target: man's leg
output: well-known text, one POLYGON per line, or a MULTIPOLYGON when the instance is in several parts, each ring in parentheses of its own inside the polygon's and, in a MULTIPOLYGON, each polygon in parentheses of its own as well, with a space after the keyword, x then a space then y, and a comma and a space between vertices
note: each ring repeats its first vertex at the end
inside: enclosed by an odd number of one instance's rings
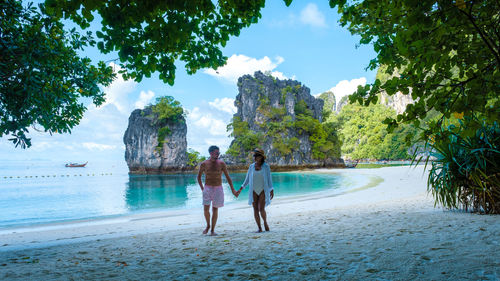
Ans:
POLYGON ((213 207, 212 210, 212 222, 211 231, 211 235, 217 235, 214 230, 215 228, 218 216, 218 208, 213 207))
POLYGON ((210 228, 210 214, 209 209, 210 211, 210 205, 204 205, 204 215, 206 220, 206 224, 207 224, 206 228, 203 232, 203 234, 207 234, 210 228))
POLYGON ((257 224, 258 228, 258 232, 262 232, 261 224, 260 220, 259 211, 259 197, 254 191, 253 193, 253 202, 252 204, 254 212, 254 218, 257 224))
POLYGON ((258 199, 259 204, 258 208, 259 207, 260 216, 262 217, 264 225, 265 230, 268 231, 270 230, 268 225, 267 222, 267 215, 265 209, 265 192, 261 192, 258 199))

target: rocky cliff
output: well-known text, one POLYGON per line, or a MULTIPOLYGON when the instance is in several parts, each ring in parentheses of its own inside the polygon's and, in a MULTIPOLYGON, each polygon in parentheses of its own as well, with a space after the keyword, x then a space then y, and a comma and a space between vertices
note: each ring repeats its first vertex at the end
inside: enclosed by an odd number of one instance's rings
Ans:
POLYGON ((224 160, 233 165, 251 163, 250 151, 256 147, 260 147, 266 152, 267 162, 276 167, 306 167, 329 165, 343 165, 343 161, 339 159, 340 151, 335 132, 326 128, 322 123, 323 100, 314 98, 310 93, 310 89, 304 86, 300 82, 292 80, 280 80, 259 71, 252 75, 241 76, 238 81, 238 94, 235 101, 237 112, 233 117, 233 121, 230 125, 234 139, 224 160))
POLYGON ((129 123, 123 139, 126 147, 125 155, 125 159, 129 168, 129 172, 133 174, 151 174, 181 171, 187 168, 187 153, 186 155, 187 145, 186 137, 187 129, 185 120, 182 115, 178 116, 175 120, 159 120, 158 115, 153 113, 151 105, 143 110, 137 109, 132 112, 129 118, 129 123))
POLYGON ((390 96, 385 92, 380 95, 380 103, 394 109, 398 115, 402 113, 406 110, 406 106, 409 104, 413 104, 414 102, 410 94, 406 95, 401 92, 397 92, 397 93, 391 96, 390 96))

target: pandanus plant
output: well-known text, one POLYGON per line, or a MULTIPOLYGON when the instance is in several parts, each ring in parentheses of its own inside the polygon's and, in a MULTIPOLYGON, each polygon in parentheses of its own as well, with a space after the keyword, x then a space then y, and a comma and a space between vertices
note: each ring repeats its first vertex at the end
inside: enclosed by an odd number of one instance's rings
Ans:
POLYGON ((428 179, 428 191, 432 192, 435 199, 435 203, 451 209, 462 209, 469 211, 492 214, 500 214, 500 128, 498 122, 488 123, 476 117, 464 117, 458 120, 459 124, 442 128, 428 143, 431 149, 432 163, 428 179))

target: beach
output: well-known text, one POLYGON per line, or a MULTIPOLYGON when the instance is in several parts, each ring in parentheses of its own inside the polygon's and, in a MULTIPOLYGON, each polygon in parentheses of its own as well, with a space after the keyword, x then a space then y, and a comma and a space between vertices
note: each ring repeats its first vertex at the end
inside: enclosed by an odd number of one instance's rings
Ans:
POLYGON ((320 280, 500 280, 500 216, 472 214, 458 211, 450 211, 434 205, 434 200, 427 190, 427 174, 422 166, 415 167, 402 166, 373 169, 319 169, 303 173, 349 173, 362 176, 370 176, 373 180, 365 186, 338 193, 327 191, 304 195, 277 198, 266 208, 271 231, 257 234, 252 208, 244 202, 229 205, 220 209, 216 232, 220 235, 214 236, 202 235, 204 221, 201 204, 199 210, 180 210, 138 214, 113 218, 34 226, 0 231, 0 280, 249 280, 281 280, 285 279, 320 280))

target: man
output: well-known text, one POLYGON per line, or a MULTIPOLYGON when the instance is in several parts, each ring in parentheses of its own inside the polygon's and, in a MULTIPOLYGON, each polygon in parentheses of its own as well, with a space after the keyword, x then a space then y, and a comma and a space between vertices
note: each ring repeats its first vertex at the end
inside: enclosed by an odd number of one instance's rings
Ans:
POLYGON ((207 223, 206 229, 202 233, 207 234, 209 230, 212 236, 217 235, 215 232, 215 228, 218 216, 218 209, 224 205, 224 196, 222 184, 222 174, 223 172, 231 188, 233 195, 237 196, 231 179, 228 173, 226 165, 224 162, 218 159, 220 154, 218 146, 210 146, 208 151, 210 155, 209 159, 201 163, 197 178, 198 182, 203 194, 204 215, 207 223), (205 173, 205 186, 202 182, 202 174, 205 173), (212 204, 212 218, 210 221, 210 204, 212 204))

